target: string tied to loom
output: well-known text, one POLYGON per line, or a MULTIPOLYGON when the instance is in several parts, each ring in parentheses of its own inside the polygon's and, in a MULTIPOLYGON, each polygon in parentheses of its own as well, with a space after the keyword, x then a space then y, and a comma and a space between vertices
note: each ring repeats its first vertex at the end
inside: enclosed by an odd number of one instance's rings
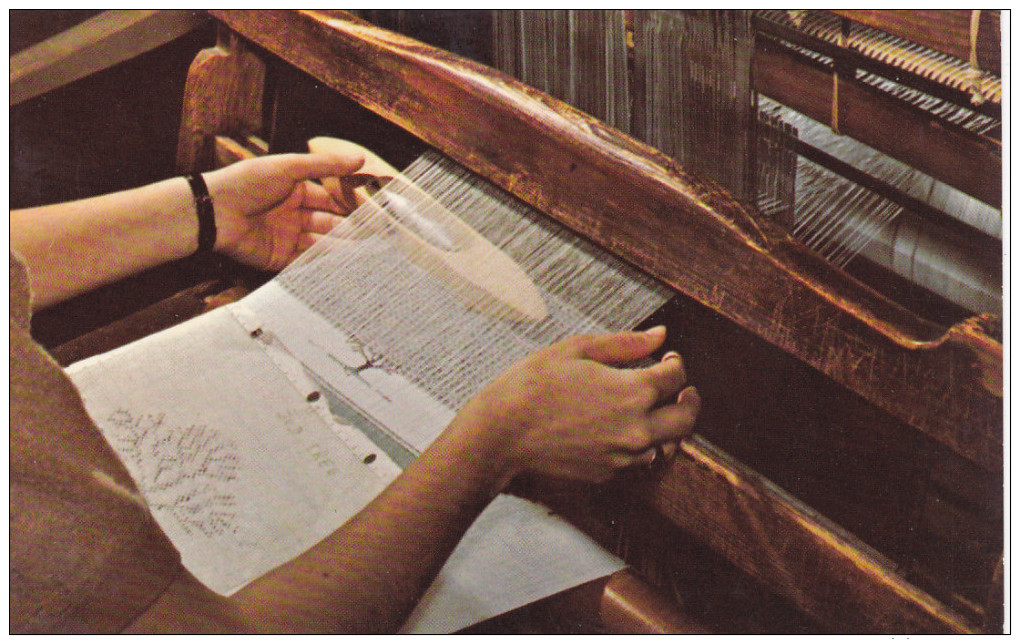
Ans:
MULTIPOLYGON (((856 67, 850 63, 847 56, 838 56, 833 59, 833 79, 831 99, 831 114, 830 127, 834 133, 841 135, 840 125, 841 119, 839 105, 840 101, 839 90, 842 77, 847 76, 852 78, 856 73, 856 67)), ((837 44, 842 51, 847 51, 849 45, 850 21, 844 18, 840 20, 840 30, 838 36, 837 44)))
POLYGON ((981 10, 972 10, 971 14, 969 40, 970 47, 968 64, 969 66, 971 101, 973 105, 980 105, 984 103, 986 99, 983 87, 983 74, 979 66, 978 55, 978 37, 980 25, 981 10))

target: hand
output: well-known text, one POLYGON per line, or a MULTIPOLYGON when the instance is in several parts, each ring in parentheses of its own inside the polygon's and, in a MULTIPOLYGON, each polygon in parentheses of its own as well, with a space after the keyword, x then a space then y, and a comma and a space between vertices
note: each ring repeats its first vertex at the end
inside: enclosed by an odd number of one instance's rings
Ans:
POLYGON ((322 154, 293 154, 275 155, 240 162, 204 175, 212 197, 216 217, 217 235, 216 250, 242 263, 262 269, 280 270, 321 237, 326 234, 350 211, 342 209, 321 186, 308 180, 351 175, 360 168, 365 159, 359 154, 351 153, 346 155, 322 154))
POLYGON ((508 466, 507 481, 519 472, 532 472, 559 478, 603 482, 625 467, 649 464, 654 459, 656 447, 661 444, 667 455, 676 450, 676 441, 690 434, 700 407, 700 397, 693 387, 684 388, 686 377, 682 360, 676 353, 667 354, 660 363, 641 369, 622 369, 613 367, 646 357, 663 343, 666 329, 659 327, 648 332, 622 333, 570 338, 521 360, 474 398, 457 417, 469 426, 451 425, 474 431, 462 435, 478 438, 483 450, 501 451, 508 466))

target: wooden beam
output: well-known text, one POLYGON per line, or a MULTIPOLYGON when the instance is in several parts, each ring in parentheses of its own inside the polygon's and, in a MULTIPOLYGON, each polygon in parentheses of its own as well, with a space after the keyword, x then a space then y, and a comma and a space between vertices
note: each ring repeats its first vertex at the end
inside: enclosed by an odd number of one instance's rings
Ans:
POLYGON ((986 333, 983 320, 973 320, 947 330, 916 317, 827 264, 767 222, 760 222, 716 184, 698 179, 660 153, 551 98, 496 71, 385 30, 316 12, 290 11, 214 11, 215 16, 244 37, 407 130, 534 207, 814 367, 889 412, 986 468, 1002 469, 1002 345, 986 333))
POLYGON ((827 629, 837 632, 890 633, 939 633, 976 631, 962 617, 901 577, 892 562, 775 485, 697 436, 683 442, 682 452, 660 480, 635 487, 634 494, 744 570, 784 596, 827 629))
POLYGON ((171 296, 107 325, 53 348, 50 352, 60 365, 67 366, 73 363, 111 350, 178 324, 222 304, 220 296, 227 294, 232 302, 241 297, 241 290, 236 287, 228 288, 224 282, 219 280, 209 280, 178 292, 171 296))
MULTIPOLYGON (((696 436, 682 445, 682 453, 662 476, 630 486, 634 498, 648 503, 741 568, 785 596, 831 631, 880 633, 923 632, 942 633, 974 630, 964 620, 896 574, 895 565, 759 475, 696 436)), ((710 630, 677 609, 674 604, 628 569, 554 596, 575 614, 598 620, 611 633, 705 634, 710 630)), ((64 365, 113 349, 243 297, 251 288, 214 279, 187 289, 116 322, 54 349, 53 355, 64 365)), ((240 149, 240 145, 218 138, 223 148, 240 149)))
POLYGON ((260 131, 262 124, 262 98, 265 82, 266 69, 259 57, 238 44, 236 36, 221 29, 217 46, 202 50, 190 66, 185 89, 176 161, 178 171, 185 173, 213 166, 223 149, 217 147, 215 136, 230 136, 242 140, 260 131))
MULTIPOLYGON (((939 632, 974 630, 959 616, 898 576, 895 565, 767 481, 697 437, 683 445, 683 452, 658 483, 635 487, 635 495, 707 542, 736 564, 780 592, 817 619, 833 629, 866 628, 876 632, 930 631, 939 632)), ((636 218, 665 216, 679 227, 672 231, 682 234, 684 222, 700 225, 694 240, 725 244, 735 235, 758 267, 769 262, 752 257, 764 244, 781 253, 791 250, 766 228, 757 229, 750 220, 726 218, 726 214, 739 215, 733 210, 716 211, 711 206, 734 206, 722 193, 717 193, 637 143, 618 137, 545 97, 515 86, 509 89, 524 92, 525 112, 538 117, 526 131, 530 138, 503 138, 498 124, 514 109, 499 109, 496 116, 472 122, 479 112, 498 107, 500 103, 489 92, 492 82, 470 83, 454 96, 464 99, 448 103, 451 82, 484 70, 461 67, 462 62, 416 44, 417 55, 425 55, 454 76, 425 74, 426 79, 412 77, 405 90, 409 106, 383 82, 355 87, 359 92, 379 89, 376 100, 361 98, 380 113, 398 115, 414 109, 429 87, 438 93, 432 108, 445 104, 451 128, 473 122, 491 135, 489 147, 507 139, 514 157, 521 143, 536 153, 552 155, 547 178, 555 183, 558 165, 565 175, 581 173, 578 181, 595 180, 587 199, 603 196, 606 210, 578 209, 577 195, 568 188, 557 199, 537 185, 535 194, 527 188, 530 172, 542 169, 523 160, 521 171, 508 180, 496 161, 495 176, 519 193, 547 204, 552 216, 577 226, 573 211, 581 210, 594 226, 609 225, 610 231, 587 233, 607 245, 606 235, 619 228, 624 235, 636 232, 626 224, 626 213, 636 218), (576 144, 547 133, 563 123, 543 111, 551 107, 591 136, 576 144), (629 192, 635 179, 646 187, 644 204, 630 193, 617 195, 606 184, 623 177, 620 187, 629 192), (619 155, 607 150, 603 156, 586 150, 586 145, 597 149, 618 147, 619 155), (597 167, 611 173, 600 182, 591 165, 601 159, 597 167), (569 156, 556 162, 557 142, 569 156), (655 179, 666 180, 674 189, 659 188, 655 179), (672 208, 665 206, 664 190, 672 194, 672 208), (653 172, 652 181, 646 181, 634 173, 653 172), (717 221, 705 225, 701 215, 717 221), (618 208, 634 203, 635 209, 618 208)), ((326 59, 325 65, 363 68, 349 59, 378 60, 386 78, 403 68, 372 48, 378 44, 357 39, 346 48, 327 38, 325 48, 308 52, 298 30, 284 33, 290 50, 297 48, 296 58, 326 59)), ((485 146, 473 160, 455 136, 444 148, 472 167, 486 168, 499 154, 485 146)), ((987 355, 981 344, 988 345, 980 330, 961 325, 948 340, 987 355), (971 338, 978 343, 965 346, 971 338)), ((446 118, 437 116, 426 123, 445 136, 455 134, 439 126, 446 118)), ((624 239, 616 248, 632 258, 636 250, 624 239)), ((683 248, 665 234, 660 239, 670 248, 683 248)), ((273 13, 266 22, 252 29, 273 29, 273 13)), ((912 327, 922 332, 927 326, 918 320, 912 327)), ((619 601, 630 602, 634 597, 620 593, 619 601)), ((494 83, 513 82, 494 74, 494 83)), ((802 272, 787 266, 787 277, 802 272)), ((837 299, 828 302, 850 313, 837 299)), ((614 605, 608 592, 602 606, 614 605)), ((776 318, 787 318, 785 309, 780 308, 776 318)), ((812 290, 808 286, 793 292, 800 294, 812 290)), ((301 20, 318 14, 298 14, 301 20)), ((397 38, 407 48, 414 43, 397 38)), ((217 144, 225 150, 238 145, 217 144)), ((673 257, 683 265, 684 254, 673 257)), ((651 270, 659 267, 660 261, 653 261, 651 270)), ((910 351, 910 343, 897 345, 910 351)), ((994 360, 988 370, 995 372, 994 360)))
MULTIPOLYGON (((971 53, 971 23, 974 11, 959 9, 898 10, 872 10, 830 10, 831 12, 932 49, 969 61, 971 53)), ((979 18, 979 27, 976 40, 976 53, 979 68, 997 75, 1001 75, 1001 18, 999 10, 981 10, 979 18)))
POLYGON ((215 136, 214 141, 214 161, 213 166, 218 168, 232 164, 236 162, 254 158, 256 156, 243 146, 232 139, 224 136, 215 136))
POLYGON ((588 626, 597 627, 611 634, 712 634, 713 630, 679 610, 672 598, 651 587, 631 567, 553 595, 541 601, 541 605, 550 606, 561 616, 569 620, 583 621, 588 626))
POLYGON ((890 58, 874 57, 877 52, 866 53, 868 38, 863 42, 856 42, 847 47, 842 47, 819 34, 812 34, 801 30, 793 24, 786 24, 760 13, 754 13, 752 20, 758 33, 805 48, 830 59, 832 65, 837 65, 845 72, 853 68, 888 79, 894 79, 896 83, 968 109, 997 120, 1001 120, 1001 91, 980 104, 973 103, 973 88, 950 82, 940 74, 930 77, 924 72, 924 65, 913 71, 907 71, 909 60, 898 60, 895 55, 890 58))
MULTIPOLYGON (((933 117, 878 90, 856 82, 846 81, 840 84, 839 93, 840 132, 910 165, 992 206, 1001 207, 1002 189, 1002 165, 1001 142, 952 125, 940 123, 933 117)), ((757 91, 823 124, 831 124, 833 74, 784 46, 765 38, 759 38, 754 57, 754 84, 757 91)))
POLYGON ((650 587, 629 568, 616 572, 608 578, 602 591, 599 603, 600 622, 612 634, 704 634, 708 631, 703 625, 678 611, 674 603, 650 587))
POLYGON ((208 18, 203 12, 183 10, 112 10, 106 11, 19 53, 10 58, 10 105, 12 106, 127 60, 173 40, 202 25, 208 18))

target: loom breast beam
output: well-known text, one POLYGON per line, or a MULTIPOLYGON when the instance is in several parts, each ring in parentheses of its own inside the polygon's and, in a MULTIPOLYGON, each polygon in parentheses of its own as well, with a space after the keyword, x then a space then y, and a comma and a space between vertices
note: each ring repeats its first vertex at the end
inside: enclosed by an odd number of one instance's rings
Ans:
MULTIPOLYGON (((705 226, 698 216, 690 217, 682 199, 654 179, 643 180, 644 166, 668 165, 668 161, 637 157, 645 147, 576 115, 577 136, 562 136, 564 128, 541 118, 541 112, 557 104, 494 73, 492 82, 459 86, 443 62, 459 60, 401 38, 419 54, 402 59, 372 43, 346 34, 342 38, 324 22, 339 13, 275 12, 236 14, 217 12, 219 17, 269 53, 312 74, 322 86, 354 96, 394 121, 439 145, 445 138, 463 163, 497 172, 513 159, 521 169, 498 183, 540 206, 555 219, 577 214, 583 221, 569 225, 638 264, 645 255, 645 271, 663 272, 691 257, 673 235, 698 236, 705 226), (679 221, 691 220, 696 232, 664 225, 655 228, 655 211, 674 211, 679 221), (542 105, 538 110, 493 97, 493 84, 542 105), (633 253, 634 228, 652 227, 659 232, 643 236, 644 253, 633 253), (602 217, 592 216, 576 200, 597 201, 602 217), (615 156, 604 152, 593 160, 594 147, 626 151, 615 156), (624 230, 615 242, 606 240, 606 228, 624 230), (422 70, 421 56, 433 63, 422 70), (518 136, 503 135, 508 125, 518 136), (634 206, 620 208, 621 199, 634 206), (578 173, 590 182, 578 182, 578 173), (550 196, 549 185, 559 189, 550 196)), ((757 489, 764 479, 752 472, 736 472, 723 456, 693 441, 657 485, 664 491, 648 496, 660 512, 705 541, 721 545, 724 556, 779 592, 795 591, 792 601, 811 600, 812 616, 830 629, 846 631, 839 621, 849 614, 874 632, 957 631, 967 629, 905 584, 900 569, 886 560, 870 561, 871 554, 844 535, 827 535, 813 519, 769 515, 792 500, 775 492, 775 501, 757 489), (764 541, 788 540, 778 545, 779 554, 755 552, 764 541), (685 508, 696 513, 714 506, 721 510, 706 519, 684 515, 685 508), (830 562, 825 548, 846 560, 830 562), (744 514, 747 507, 762 516, 748 517, 744 514), (804 535, 815 541, 801 544, 804 535)), ((810 324, 820 327, 816 338, 836 336, 838 344, 846 344, 849 336, 839 337, 840 315, 816 313, 789 328, 794 338, 810 324)), ((729 243, 708 231, 698 244, 715 244, 714 261, 724 268, 752 272, 764 262, 751 255, 751 268, 719 258, 729 243)), ((728 297, 734 281, 723 276, 719 284, 723 298, 722 315, 732 318, 731 309, 743 309, 728 297)), ((760 278, 747 277, 746 290, 770 286, 775 274, 766 263, 760 278)), ((726 227, 748 230, 743 236, 780 244, 775 235, 755 234, 753 225, 738 221, 726 227)), ((964 342, 970 330, 981 339, 981 326, 961 325, 954 333, 954 341, 964 342)), ((883 357, 896 351, 876 352, 879 379, 891 373, 883 357)), ((454 64, 457 77, 486 72, 454 64)), ((791 318, 789 305, 773 309, 778 319, 791 318)), ((628 495, 645 500, 641 488, 630 486, 628 495)), ((1001 370, 1001 349, 988 368, 1001 370)), ((800 296, 791 298, 794 309, 803 308, 800 296)), ((799 512, 803 508, 782 507, 782 512, 799 512)), ((678 288, 677 280, 660 275, 678 288)), ((705 264, 692 265, 701 273, 705 264)))
POLYGON ((413 134, 554 219, 819 370, 886 411, 984 467, 998 472, 1002 465, 1002 344, 988 334, 987 320, 973 319, 949 329, 927 322, 822 261, 772 223, 753 219, 745 208, 715 184, 701 180, 655 150, 492 69, 339 14, 310 11, 212 11, 214 16, 241 35, 413 134))
POLYGON ((537 288, 518 264, 371 151, 351 142, 327 137, 315 137, 307 142, 311 152, 336 153, 361 152, 367 158, 358 176, 369 180, 367 184, 344 184, 337 178, 323 179, 324 188, 338 201, 359 206, 367 204, 369 212, 361 215, 360 222, 370 229, 395 232, 401 248, 413 262, 432 273, 451 288, 470 307, 494 316, 539 322, 549 314, 537 288), (385 228, 380 228, 379 221, 385 221, 385 228))

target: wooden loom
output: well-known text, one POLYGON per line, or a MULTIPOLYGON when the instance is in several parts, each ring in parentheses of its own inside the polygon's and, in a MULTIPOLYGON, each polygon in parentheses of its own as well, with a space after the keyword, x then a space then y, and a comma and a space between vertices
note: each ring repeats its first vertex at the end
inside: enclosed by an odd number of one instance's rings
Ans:
MULTIPOLYGON (((695 177, 658 152, 557 101, 491 69, 340 13, 313 11, 213 11, 222 26, 220 44, 199 54, 189 75, 178 155, 179 170, 189 171, 272 150, 288 117, 285 81, 299 71, 329 92, 340 93, 402 128, 561 223, 653 275, 682 294, 681 312, 707 317, 707 324, 792 356, 779 371, 815 370, 811 388, 832 395, 818 400, 841 413, 806 418, 802 409, 772 406, 772 415, 792 415, 789 440, 829 426, 833 432, 813 435, 818 457, 831 462, 833 453, 861 454, 862 474, 889 472, 888 482, 910 481, 877 516, 864 506, 840 506, 839 478, 824 490, 809 487, 823 470, 810 464, 800 482, 784 460, 755 459, 755 466, 784 476, 781 483, 811 493, 793 495, 700 436, 683 443, 683 454, 660 474, 607 488, 607 499, 626 501, 625 514, 650 509, 770 589, 821 629, 849 632, 962 632, 996 628, 1001 584, 1001 510, 995 514, 996 494, 1000 504, 1003 457, 1002 344, 989 333, 993 318, 977 317, 947 328, 923 320, 825 263, 715 185, 695 177), (917 557, 911 555, 912 540, 905 529, 949 529, 950 563, 973 562, 977 587, 941 577, 926 557, 942 546, 928 534, 917 557), (902 459, 911 472, 899 475, 879 462, 916 453, 925 461, 902 459), (968 525, 993 547, 965 548, 968 525), (998 551, 994 550, 996 515, 999 519, 998 551), (803 503, 832 505, 834 513, 803 503), (931 485, 954 488, 932 493, 931 485)), ((620 630, 712 630, 713 626, 652 596, 648 601, 630 572, 600 584, 603 621, 620 630)), ((738 438, 726 447, 743 459, 748 450, 738 438)), ((708 421, 740 413, 722 411, 708 421)), ((710 438, 726 437, 718 426, 710 438)))

